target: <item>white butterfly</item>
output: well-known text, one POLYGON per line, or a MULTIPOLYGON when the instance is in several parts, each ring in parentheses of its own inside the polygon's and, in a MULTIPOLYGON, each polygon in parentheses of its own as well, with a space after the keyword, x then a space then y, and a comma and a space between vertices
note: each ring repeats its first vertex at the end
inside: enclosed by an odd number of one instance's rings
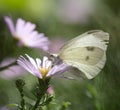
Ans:
POLYGON ((64 63, 68 64, 68 65, 73 67, 74 70, 79 70, 80 72, 76 74, 78 74, 82 72, 88 79, 91 79, 95 77, 101 70, 104 66, 106 61, 106 54, 107 46, 109 39, 109 34, 100 30, 91 30, 93 31, 89 31, 71 40, 64 44, 60 50, 59 50, 58 54, 54 55, 53 53, 54 61, 55 59, 59 59, 64 63))

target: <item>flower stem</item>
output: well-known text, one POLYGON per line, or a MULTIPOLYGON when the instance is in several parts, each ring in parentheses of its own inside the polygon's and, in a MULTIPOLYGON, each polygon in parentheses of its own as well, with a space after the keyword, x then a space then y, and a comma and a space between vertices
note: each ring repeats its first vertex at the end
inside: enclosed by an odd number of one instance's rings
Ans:
POLYGON ((16 86, 19 91, 21 98, 21 105, 20 110, 26 110, 26 107, 24 98, 23 87, 25 84, 25 83, 22 79, 18 79, 17 81, 16 79, 16 86))
POLYGON ((31 110, 35 110, 38 106, 42 97, 41 98, 37 98, 37 100, 35 104, 31 110))
POLYGON ((0 66, 0 71, 2 71, 14 65, 17 65, 17 61, 13 62, 5 66, 1 67, 0 66))
POLYGON ((40 79, 38 79, 39 83, 39 94, 38 92, 37 96, 38 94, 36 102, 32 109, 30 110, 36 110, 38 107, 42 98, 45 94, 48 88, 49 84, 49 79, 44 79, 46 80, 40 79))
POLYGON ((20 92, 21 98, 21 110, 26 110, 25 102, 24 97, 23 91, 20 92))

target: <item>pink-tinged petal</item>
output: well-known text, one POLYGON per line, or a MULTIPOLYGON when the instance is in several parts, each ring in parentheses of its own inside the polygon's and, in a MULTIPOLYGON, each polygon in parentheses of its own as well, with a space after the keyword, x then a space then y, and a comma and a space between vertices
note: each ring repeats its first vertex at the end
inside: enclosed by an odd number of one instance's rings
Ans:
POLYGON ((46 39, 45 35, 44 37, 43 34, 37 34, 37 32, 34 32, 34 36, 31 32, 31 34, 26 36, 25 38, 21 39, 24 45, 31 47, 38 48, 40 48, 44 50, 48 50, 49 45, 49 41, 47 37, 46 39), (35 36, 35 34, 36 34, 36 35, 35 36), (28 36, 28 37, 27 38, 27 36, 28 36))
POLYGON ((37 70, 37 65, 33 58, 32 58, 26 54, 25 54, 29 60, 34 66, 37 70))
POLYGON ((39 48, 45 51, 47 51, 49 49, 49 45, 50 43, 47 37, 45 37, 43 33, 37 33, 39 32, 35 31, 36 25, 30 22, 26 22, 26 21, 20 18, 17 20, 15 27, 14 26, 12 21, 9 17, 5 17, 5 20, 13 36, 19 40, 18 44, 21 46, 24 46, 22 45, 29 47, 35 48, 39 48))
POLYGON ((47 76, 55 76, 60 74, 68 70, 69 66, 63 63, 59 65, 55 65, 48 73, 47 76))
POLYGON ((24 28, 24 30, 28 32, 28 33, 33 31, 36 27, 36 25, 30 22, 26 22, 26 23, 23 28, 24 28))
POLYGON ((18 60, 17 59, 18 64, 24 68, 31 73, 33 73, 33 72, 35 69, 33 65, 22 56, 20 56, 18 60))
POLYGON ((57 66, 54 66, 48 73, 46 76, 48 77, 51 76, 56 73, 56 72, 58 68, 57 66))
POLYGON ((26 58, 22 56, 20 56, 18 60, 17 59, 18 64, 28 71, 32 74, 42 79, 43 78, 48 77, 57 76, 66 71, 70 68, 69 67, 67 64, 62 63, 58 65, 54 65, 53 67, 52 62, 47 58, 49 57, 44 56, 42 62, 40 59, 36 58, 36 60, 35 60, 26 54, 25 53, 26 58))
POLYGON ((25 21, 20 18, 19 18, 16 23, 16 34, 18 38, 23 37, 18 35, 22 35, 20 34, 24 32, 22 32, 25 24, 25 21))
MULTIPOLYGON (((19 36, 19 38, 23 39, 24 42, 24 39, 30 39, 31 34, 33 33, 36 26, 34 26, 36 25, 29 22, 25 22, 25 21, 21 19, 22 21, 20 22, 23 22, 22 25, 18 25, 17 28, 18 26, 18 30, 16 27, 17 31, 16 29, 17 36, 19 36), (23 25, 23 23, 24 23, 24 24, 23 25), (28 28, 28 26, 29 26, 29 27, 28 28)), ((18 22, 18 24, 19 24, 19 23, 18 22)))
POLYGON ((18 64, 24 68, 31 73, 33 72, 31 68, 32 65, 22 56, 21 55, 17 61, 18 64))
POLYGON ((47 50, 48 50, 49 41, 47 37, 43 36, 45 35, 41 33, 37 33, 39 32, 33 30, 35 27, 35 25, 28 22, 27 21, 26 25, 27 23, 27 27, 25 27, 26 26, 25 23, 23 26, 25 26, 23 27, 22 27, 19 29, 20 31, 15 33, 17 33, 17 36, 19 36, 19 39, 23 45, 34 48, 40 48, 46 51, 47 50), (30 26, 29 28, 28 26, 28 24, 30 26))
POLYGON ((36 26, 37 25, 30 23, 32 22, 24 22, 26 21, 20 18, 17 20, 16 27, 16 33, 19 38, 23 38, 23 39, 27 38, 28 40, 28 37, 32 34, 30 33, 34 32, 34 30, 36 26))
POLYGON ((47 90, 47 94, 52 95, 54 94, 54 89, 52 85, 50 85, 47 90))
POLYGON ((22 56, 20 56, 18 60, 17 59, 18 64, 28 71, 29 72, 34 75, 40 78, 42 78, 40 71, 37 69, 36 68, 33 64, 33 63, 26 59, 22 56))
POLYGON ((14 35, 15 31, 15 28, 13 22, 10 17, 6 16, 5 15, 4 19, 12 35, 14 35))

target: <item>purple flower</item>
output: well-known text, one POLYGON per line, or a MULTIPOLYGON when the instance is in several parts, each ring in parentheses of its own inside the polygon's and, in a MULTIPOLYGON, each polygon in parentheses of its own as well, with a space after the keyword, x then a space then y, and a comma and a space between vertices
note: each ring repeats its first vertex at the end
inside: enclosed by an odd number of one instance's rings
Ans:
POLYGON ((47 94, 52 95, 54 94, 54 90, 52 85, 50 85, 47 90, 47 94))
POLYGON ((61 0, 58 5, 57 14, 60 19, 61 20, 66 23, 72 23, 70 24, 74 23, 72 24, 77 23, 75 24, 87 22, 90 15, 93 14, 93 13, 95 9, 95 3, 98 3, 93 1, 93 0, 61 0))
MULTIPOLYGON (((4 79, 9 80, 17 77, 20 76, 24 75, 24 74, 27 72, 23 70, 21 66, 17 65, 14 65, 0 72, 0 77, 4 79)), ((14 58, 7 58, 5 59, 0 63, 0 67, 3 67, 12 63, 16 61, 16 59, 14 58)))
POLYGON ((22 19, 20 17, 17 21, 15 27, 13 23, 13 22, 10 17, 7 16, 4 18, 6 23, 7 24, 10 31, 13 37, 14 37, 19 40, 18 44, 21 45, 23 45, 29 47, 36 48, 40 48, 46 51, 47 50, 48 50, 49 41, 47 37, 45 37, 43 33, 37 33, 39 32, 35 31, 36 25, 30 22, 26 22, 22 19))
POLYGON ((52 61, 51 61, 45 56, 44 55, 43 60, 41 60, 38 58, 35 59, 35 60, 26 54, 25 53, 25 57, 21 56, 19 57, 17 61, 20 66, 21 66, 29 72, 34 75, 40 78, 41 79, 45 79, 47 77, 57 76, 66 71, 68 67, 68 65, 67 65, 63 63, 62 63, 58 65, 54 65, 53 67, 52 61))

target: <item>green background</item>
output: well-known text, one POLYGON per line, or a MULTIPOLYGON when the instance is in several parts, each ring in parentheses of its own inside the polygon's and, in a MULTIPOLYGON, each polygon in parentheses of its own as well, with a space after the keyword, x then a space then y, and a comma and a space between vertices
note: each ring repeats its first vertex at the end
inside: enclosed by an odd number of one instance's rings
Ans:
MULTIPOLYGON (((6 58, 11 57, 17 57, 21 54, 27 53, 33 57, 41 57, 41 51, 34 49, 25 48, 25 47, 21 48, 17 48, 15 43, 10 34, 4 21, 4 16, 10 16, 15 22, 18 18, 22 18, 27 21, 31 21, 37 25, 37 30, 45 34, 50 39, 55 39, 56 37, 60 37, 60 39, 68 40, 89 30, 98 29, 104 30, 110 34, 110 41, 107 52, 107 61, 105 66, 101 73, 95 78, 91 80, 83 80, 79 79, 75 80, 70 80, 58 78, 52 79, 51 84, 53 85, 57 102, 60 104, 64 101, 67 101, 71 103, 68 110, 119 110, 120 108, 120 0, 93 0, 94 4, 94 12, 89 15, 86 22, 81 21, 71 22, 66 22, 60 19, 57 11, 59 7, 60 10, 60 0, 0 0, 0 61, 6 58)), ((20 97, 17 89, 16 88, 14 83, 16 78, 7 80, 0 78, 0 108, 10 103, 20 103, 20 97)), ((25 92, 28 96, 32 98, 32 94, 29 94, 34 86, 37 80, 38 79, 30 74, 26 74, 17 78, 22 78, 26 81, 25 92)), ((62 0, 62 2, 66 0, 62 0)))

